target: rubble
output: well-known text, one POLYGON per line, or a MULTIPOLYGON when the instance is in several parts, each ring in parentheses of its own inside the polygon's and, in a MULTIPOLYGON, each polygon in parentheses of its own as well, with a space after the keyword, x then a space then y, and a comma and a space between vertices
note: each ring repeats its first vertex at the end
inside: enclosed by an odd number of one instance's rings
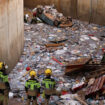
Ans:
POLYGON ((63 105, 87 105, 87 103, 82 100, 77 94, 67 94, 60 97, 64 100, 61 101, 65 104, 63 105), (79 102, 78 103, 78 101, 79 101, 79 102))
MULTIPOLYGON (((60 13, 56 10, 54 6, 45 6, 39 5, 41 6, 38 6, 32 10, 25 8, 24 11, 25 15, 24 16, 24 22, 27 23, 27 22, 32 24, 35 23, 35 24, 38 23, 42 22, 42 21, 52 26, 61 27, 59 28, 71 27, 73 25, 72 22, 72 18, 70 16, 66 17, 61 13, 60 13)), ((59 33, 59 30, 58 31, 59 33)))
POLYGON ((44 22, 50 25, 60 27, 62 28, 67 27, 71 27, 72 25, 72 18, 71 17, 67 17, 63 16, 63 14, 58 12, 54 7, 55 6, 43 6, 45 7, 41 6, 38 6, 36 10, 35 8, 36 11, 33 12, 36 12, 37 17, 39 18, 44 22))
MULTIPOLYGON (((90 91, 91 84, 93 84, 93 81, 88 83, 87 81, 91 78, 93 77, 95 79, 94 81, 97 81, 96 77, 94 77, 95 73, 95 70, 93 69, 89 71, 86 71, 87 67, 84 68, 83 72, 79 71, 78 73, 70 73, 70 76, 66 76, 65 73, 66 66, 64 65, 70 64, 70 66, 73 62, 77 61, 81 63, 80 59, 86 59, 83 63, 85 64, 90 58, 91 57, 95 62, 96 58, 100 62, 103 56, 103 52, 102 49, 105 48, 105 39, 101 40, 100 41, 101 36, 105 34, 105 27, 94 24, 90 24, 76 20, 73 20, 73 27, 59 28, 42 23, 32 24, 24 24, 25 26, 25 41, 24 50, 20 59, 16 66, 13 70, 9 75, 9 79, 11 87, 11 89, 15 96, 21 97, 21 100, 25 101, 26 99, 26 95, 24 89, 24 85, 27 79, 29 79, 29 70, 32 69, 36 71, 38 75, 37 74, 37 78, 41 83, 41 81, 44 77, 44 70, 47 68, 51 68, 53 73, 53 76, 57 82, 57 88, 59 91, 61 90, 63 94, 67 95, 67 98, 65 95, 61 101, 59 97, 53 96, 51 99, 51 103, 54 103, 60 105, 70 105, 68 104, 75 105, 90 105, 90 103, 94 103, 96 105, 101 102, 98 98, 97 102, 94 98, 92 99, 89 98, 82 101, 81 102, 81 97, 80 95, 78 99, 70 98, 74 95, 71 92, 72 89, 75 94, 79 91, 84 91, 88 87, 90 91), (86 58, 87 58, 89 59, 87 61, 86 58), (88 102, 83 102, 86 101, 88 102)), ((39 104, 44 101, 42 97, 38 97, 38 102, 39 104)), ((104 72, 103 74, 101 73, 105 70, 100 71, 100 73, 97 71, 99 74, 104 75, 104 72)), ((104 102, 105 97, 103 95, 103 99, 102 101, 104 102)), ((102 84, 101 88, 104 85, 102 84)), ((54 10, 56 12, 51 12, 53 13, 57 12, 54 10)), ((100 69, 102 66, 101 64, 100 69)), ((96 86, 97 84, 99 88, 99 86, 97 83, 96 86)))
MULTIPOLYGON (((90 57, 88 58, 84 58, 86 57, 82 58, 81 58, 74 61, 69 62, 66 66, 65 73, 66 74, 68 74, 76 71, 83 70, 84 69, 86 64, 90 61, 90 57)), ((74 52, 77 53, 79 52, 74 52)))
POLYGON ((105 82, 105 76, 104 76, 97 78, 92 85, 90 85, 86 91, 86 97, 92 96, 98 94, 96 93, 100 91, 101 93, 103 90, 103 86, 105 82))

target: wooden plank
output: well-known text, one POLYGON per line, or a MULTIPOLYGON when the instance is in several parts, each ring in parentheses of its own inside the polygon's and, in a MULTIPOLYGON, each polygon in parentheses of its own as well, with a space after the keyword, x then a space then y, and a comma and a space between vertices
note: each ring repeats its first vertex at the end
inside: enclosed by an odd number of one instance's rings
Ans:
POLYGON ((98 1, 98 0, 93 0, 91 1, 92 5, 91 3, 92 7, 91 9, 93 10, 91 10, 92 14, 91 15, 90 22, 96 22, 97 9, 98 1))
POLYGON ((55 6, 55 8, 59 11, 60 11, 59 7, 58 0, 53 0, 53 2, 55 6))
POLYGON ((92 91, 95 92, 98 90, 99 90, 100 83, 101 83, 102 78, 101 76, 98 80, 98 81, 96 85, 96 88, 92 91))
POLYGON ((60 44, 45 44, 46 47, 55 47, 64 46, 66 44, 62 43, 58 43, 60 44))
POLYGON ((92 1, 88 0, 78 0, 78 8, 77 6, 78 10, 78 18, 82 20, 89 21, 90 13, 90 2, 92 1))
POLYGON ((65 16, 69 16, 70 14, 70 9, 71 3, 70 5, 70 0, 60 0, 60 5, 61 13, 62 11, 65 16))
POLYGON ((86 95, 89 95, 98 91, 101 89, 102 89, 105 79, 104 75, 103 77, 97 78, 94 83, 94 84, 89 87, 86 92, 86 95))
POLYGON ((97 7, 97 11, 95 23, 96 21, 96 23, 105 25, 105 0, 98 0, 97 7))
POLYGON ((71 4, 70 2, 70 14, 72 17, 73 18, 77 18, 77 6, 78 0, 70 0, 71 4))

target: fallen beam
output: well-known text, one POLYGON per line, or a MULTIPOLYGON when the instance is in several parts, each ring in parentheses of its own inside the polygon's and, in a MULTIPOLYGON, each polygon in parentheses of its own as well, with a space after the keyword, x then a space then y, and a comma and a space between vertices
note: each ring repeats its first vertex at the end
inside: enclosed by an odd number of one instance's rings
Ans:
POLYGON ((55 47, 64 46, 66 44, 62 43, 58 43, 60 44, 45 44, 46 47, 55 47))

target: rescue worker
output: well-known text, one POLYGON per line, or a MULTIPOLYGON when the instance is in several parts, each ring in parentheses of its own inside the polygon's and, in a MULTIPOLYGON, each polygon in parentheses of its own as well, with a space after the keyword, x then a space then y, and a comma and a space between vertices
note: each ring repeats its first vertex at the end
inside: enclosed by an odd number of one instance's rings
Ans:
POLYGON ((30 105, 31 104, 31 100, 33 100, 33 101, 32 105, 37 105, 37 97, 40 92, 40 84, 36 78, 35 79, 36 75, 36 72, 33 70, 30 71, 30 76, 31 78, 30 79, 26 81, 25 85, 25 89, 27 94, 27 105, 30 105))
POLYGON ((45 72, 46 77, 43 79, 42 84, 42 88, 44 88, 44 92, 42 93, 44 93, 45 101, 45 105, 48 105, 49 104, 50 96, 56 94, 55 86, 56 84, 55 80, 52 78, 51 79, 52 71, 51 69, 46 69, 45 72))
POLYGON ((8 96, 10 88, 10 86, 8 80, 8 75, 6 73, 7 65, 4 64, 6 63, 0 62, 0 105, 8 105, 8 96))

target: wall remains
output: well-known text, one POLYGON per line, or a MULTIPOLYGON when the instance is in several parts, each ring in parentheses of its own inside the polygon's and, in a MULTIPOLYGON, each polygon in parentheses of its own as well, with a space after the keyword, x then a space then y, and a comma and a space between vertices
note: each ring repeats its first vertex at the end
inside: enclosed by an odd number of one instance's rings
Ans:
POLYGON ((48 5, 55 4, 56 8, 66 16, 71 15, 71 17, 86 21, 93 23, 95 23, 105 25, 105 0, 24 0, 25 4, 26 7, 33 8, 38 5, 40 4, 43 5, 48 5))
POLYGON ((24 40, 24 32, 23 15, 23 0, 0 0, 0 61, 5 61, 9 66, 9 71, 14 67, 16 63, 19 59, 22 51, 23 50, 24 40))

